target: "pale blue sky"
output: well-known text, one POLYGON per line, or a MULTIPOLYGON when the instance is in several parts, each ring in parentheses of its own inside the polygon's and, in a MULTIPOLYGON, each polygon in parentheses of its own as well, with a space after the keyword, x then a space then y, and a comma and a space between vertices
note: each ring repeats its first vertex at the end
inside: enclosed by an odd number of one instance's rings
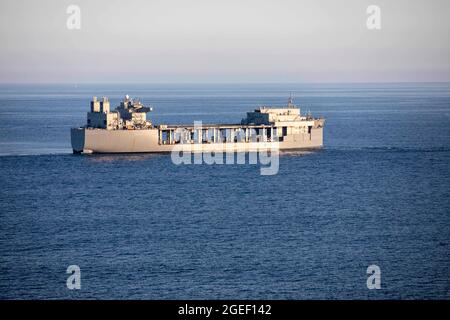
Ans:
POLYGON ((378 82, 404 81, 450 81, 450 1, 446 0, 303 0, 156 0, 99 1, 63 0, 0 0, 0 82, 66 82, 70 83, 103 82, 378 82), (371 31, 366 28, 366 9, 371 3, 381 7, 381 30, 371 31), (66 9, 71 3, 81 7, 81 30, 68 30, 66 9))

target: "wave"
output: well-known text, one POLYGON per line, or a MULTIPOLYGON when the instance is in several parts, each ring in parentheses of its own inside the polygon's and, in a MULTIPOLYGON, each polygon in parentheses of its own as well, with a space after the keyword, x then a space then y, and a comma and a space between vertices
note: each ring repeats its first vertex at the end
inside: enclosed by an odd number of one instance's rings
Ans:
POLYGON ((416 146, 412 147, 406 146, 402 147, 390 146, 361 146, 357 147, 347 146, 332 146, 330 147, 325 147, 324 150, 335 151, 362 151, 385 152, 450 152, 450 147, 445 146, 435 147, 418 147, 416 146))

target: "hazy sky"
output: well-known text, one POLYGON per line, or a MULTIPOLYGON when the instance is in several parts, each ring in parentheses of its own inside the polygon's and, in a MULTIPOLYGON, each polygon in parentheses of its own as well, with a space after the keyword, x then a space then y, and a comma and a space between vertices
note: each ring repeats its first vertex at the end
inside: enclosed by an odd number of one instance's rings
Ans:
POLYGON ((37 1, 0 0, 0 82, 210 82, 343 82, 402 81, 450 81, 450 0, 220 0, 133 0, 121 1, 41 0, 37 1), (367 30, 367 7, 373 3, 381 8, 381 30, 367 30), (81 8, 81 30, 69 30, 66 25, 68 15, 65 10, 72 3, 81 8))

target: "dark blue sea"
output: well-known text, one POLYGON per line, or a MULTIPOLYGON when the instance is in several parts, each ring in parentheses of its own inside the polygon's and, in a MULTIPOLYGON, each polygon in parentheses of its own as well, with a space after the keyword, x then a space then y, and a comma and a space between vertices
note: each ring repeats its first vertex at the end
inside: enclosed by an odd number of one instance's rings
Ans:
POLYGON ((336 84, 168 85, 1 85, 0 93, 0 299, 366 299, 450 299, 450 84, 436 84, 336 84), (261 176, 260 165, 174 165, 169 155, 149 154, 117 155, 72 155, 69 128, 84 124, 91 96, 108 96, 115 107, 126 93, 155 107, 150 116, 154 123, 239 122, 246 112, 263 105, 285 105, 291 91, 302 111, 326 118, 323 151, 281 153, 278 175, 261 176), (81 270, 81 290, 69 290, 66 286, 68 265, 78 265, 81 270), (381 269, 381 289, 368 290, 366 283, 368 266, 374 264, 381 269))

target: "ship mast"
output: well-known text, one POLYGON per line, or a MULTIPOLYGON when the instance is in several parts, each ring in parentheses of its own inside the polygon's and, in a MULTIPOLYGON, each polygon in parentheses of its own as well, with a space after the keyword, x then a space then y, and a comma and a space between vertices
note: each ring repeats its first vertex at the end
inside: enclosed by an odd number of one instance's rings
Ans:
POLYGON ((290 92, 290 97, 289 95, 288 103, 287 107, 290 108, 295 108, 295 106, 293 102, 293 99, 292 92, 290 92))

